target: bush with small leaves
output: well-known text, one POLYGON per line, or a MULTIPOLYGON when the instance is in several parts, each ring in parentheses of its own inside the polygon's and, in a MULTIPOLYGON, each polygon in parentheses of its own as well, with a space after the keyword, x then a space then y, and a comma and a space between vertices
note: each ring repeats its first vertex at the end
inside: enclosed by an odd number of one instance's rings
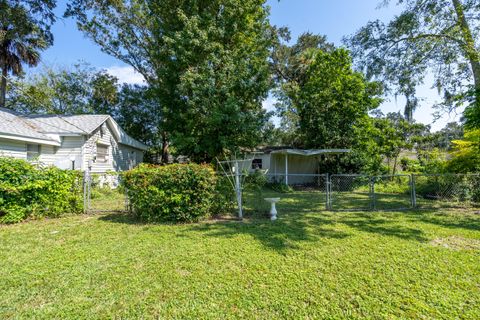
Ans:
POLYGON ((4 158, 0 158, 0 223, 16 223, 31 217, 32 218, 50 216, 48 217, 57 216, 63 213, 77 213, 82 211, 82 192, 81 173, 77 171, 63 170, 53 167, 44 167, 32 164, 22 159, 4 158))
POLYGON ((125 173, 122 183, 126 188, 133 213, 142 220, 149 222, 195 222, 214 214, 218 204, 214 203, 217 198, 216 191, 217 177, 214 171, 210 166, 194 164, 175 164, 164 166, 155 166, 143 164, 125 173))

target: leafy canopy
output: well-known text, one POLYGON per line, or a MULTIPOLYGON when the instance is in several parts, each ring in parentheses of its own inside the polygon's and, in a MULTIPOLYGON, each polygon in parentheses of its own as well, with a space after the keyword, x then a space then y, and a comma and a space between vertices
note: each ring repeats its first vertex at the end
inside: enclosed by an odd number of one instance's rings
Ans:
POLYGON ((84 63, 74 65, 72 68, 60 68, 56 69, 47 67, 41 72, 33 75, 24 79, 20 78, 13 80, 10 84, 8 96, 8 106, 13 109, 22 113, 51 114, 63 114, 67 115, 76 114, 111 114, 118 101, 117 84, 117 78, 113 77, 103 70, 98 71, 89 65, 84 63))
POLYGON ((302 141, 298 134, 299 124, 299 116, 297 106, 291 96, 293 91, 298 91, 302 89, 307 79, 306 74, 310 62, 305 57, 305 52, 310 49, 317 49, 329 52, 334 49, 333 44, 329 43, 325 36, 306 33, 300 35, 294 44, 290 46, 291 36, 290 31, 286 28, 275 29, 277 35, 271 55, 271 67, 275 84, 273 93, 278 102, 276 105, 277 113, 280 117, 281 121, 280 126, 282 142, 289 145, 301 145, 302 141))
MULTIPOLYGON (((467 113, 470 125, 475 125, 480 118, 476 119, 479 114, 478 94, 480 87, 480 61, 477 40, 480 34, 480 24, 478 18, 480 11, 479 1, 467 0, 398 0, 397 5, 402 7, 403 11, 386 24, 378 20, 370 22, 345 41, 351 49, 359 67, 371 79, 381 80, 389 91, 406 97, 405 115, 410 121, 419 101, 416 95, 416 87, 424 82, 428 74, 433 74, 434 80, 432 84, 443 96, 443 102, 438 106, 443 110, 451 110, 465 103, 472 105, 467 113)), ((385 0, 382 4, 386 5, 393 1, 385 0)))
POLYGON ((480 172, 480 128, 475 130, 469 130, 465 132, 463 139, 459 140, 454 140, 453 143, 452 159, 448 162, 448 167, 451 172, 459 172, 463 173, 480 172))
POLYGON ((268 57, 272 38, 267 17, 268 13, 264 0, 210 0, 206 1, 192 0, 146 1, 142 0, 122 1, 74 0, 69 5, 66 15, 75 17, 79 28, 107 53, 131 65, 144 76, 162 110, 161 114, 164 145, 170 141, 175 145, 176 150, 197 160, 208 160, 223 152, 240 147, 251 147, 256 145, 266 118, 260 104, 267 94, 270 84, 268 57))
POLYGON ((361 73, 353 71, 349 54, 345 49, 336 49, 329 53, 319 50, 310 50, 305 53, 305 58, 311 62, 307 69, 305 83, 301 89, 294 88, 289 94, 298 106, 300 132, 304 137, 304 148, 348 148, 353 146, 358 138, 357 133, 369 120, 368 111, 377 108, 381 101, 377 96, 381 92, 378 83, 367 82, 361 73))

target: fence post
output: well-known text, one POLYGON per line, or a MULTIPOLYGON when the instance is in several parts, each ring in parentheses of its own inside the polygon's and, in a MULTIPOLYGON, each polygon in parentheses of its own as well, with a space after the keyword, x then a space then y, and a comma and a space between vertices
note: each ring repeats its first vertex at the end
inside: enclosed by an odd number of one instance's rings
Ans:
POLYGON ((85 214, 87 211, 87 171, 84 171, 83 174, 82 184, 83 188, 83 213, 85 214))
POLYGON ((330 183, 329 174, 327 173, 325 177, 326 179, 325 183, 326 193, 326 210, 330 210, 330 192, 329 187, 330 183))
POLYGON ((412 208, 415 209, 417 205, 416 200, 416 187, 415 178, 415 174, 411 174, 411 200, 412 208))
POLYGON ((370 182, 370 190, 371 208, 372 210, 376 210, 376 206, 375 191, 375 177, 371 177, 370 182))

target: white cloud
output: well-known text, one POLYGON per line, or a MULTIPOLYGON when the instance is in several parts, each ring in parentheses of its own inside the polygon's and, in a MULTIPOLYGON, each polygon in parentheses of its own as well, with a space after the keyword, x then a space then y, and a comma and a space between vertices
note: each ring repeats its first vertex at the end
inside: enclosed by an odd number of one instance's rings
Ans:
POLYGON ((143 76, 139 73, 135 71, 133 67, 129 66, 112 66, 107 68, 106 69, 106 70, 109 74, 118 78, 119 79, 119 83, 134 84, 145 84, 145 80, 143 76))

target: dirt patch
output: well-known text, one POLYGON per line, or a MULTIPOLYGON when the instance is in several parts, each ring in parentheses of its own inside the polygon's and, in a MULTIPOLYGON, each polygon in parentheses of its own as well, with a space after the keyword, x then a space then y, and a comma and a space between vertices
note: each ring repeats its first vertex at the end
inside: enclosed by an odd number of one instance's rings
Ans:
POLYGON ((480 240, 460 237, 456 236, 452 236, 445 238, 441 238, 435 239, 430 242, 431 245, 436 246, 442 247, 454 250, 480 250, 480 240))

